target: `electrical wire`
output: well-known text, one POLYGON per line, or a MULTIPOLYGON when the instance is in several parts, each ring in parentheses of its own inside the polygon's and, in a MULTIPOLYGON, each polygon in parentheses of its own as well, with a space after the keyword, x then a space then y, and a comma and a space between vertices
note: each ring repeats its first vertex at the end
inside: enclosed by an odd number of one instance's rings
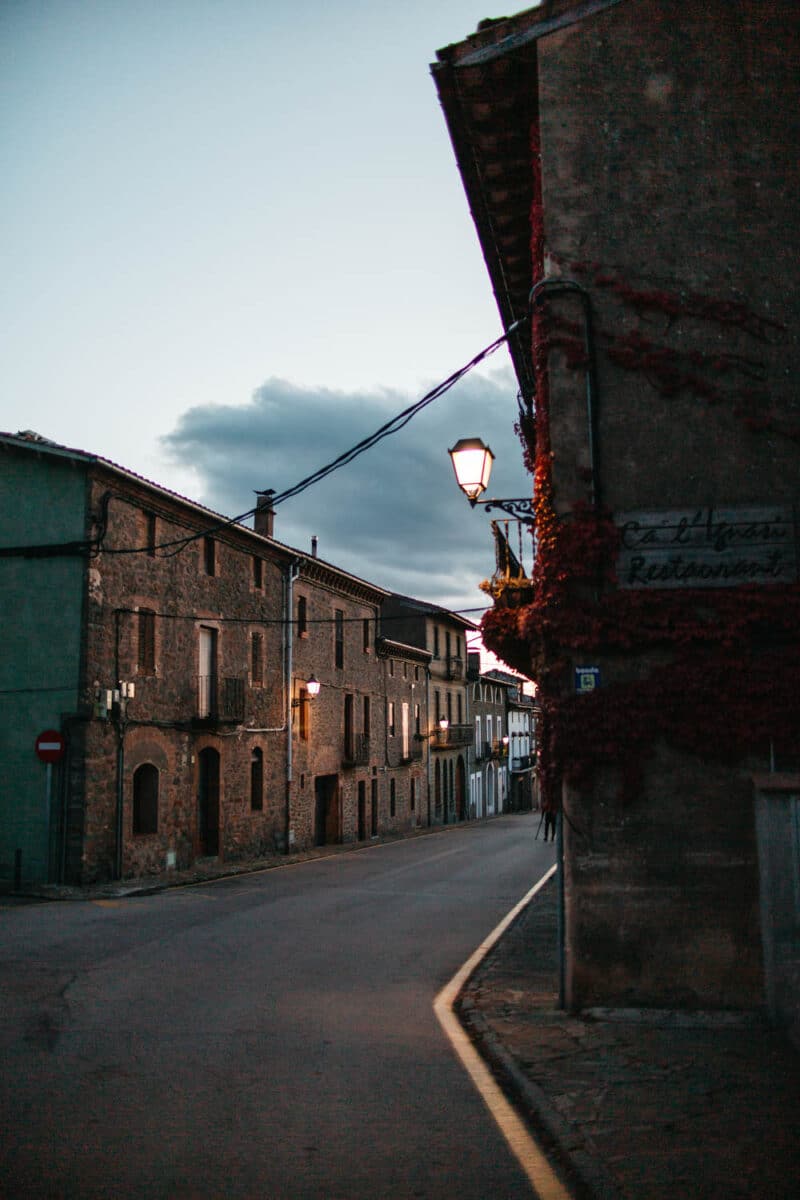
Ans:
MULTIPOLYGON (((421 411, 448 391, 466 375, 508 341, 511 336, 528 318, 527 314, 511 325, 504 333, 417 401, 392 418, 370 435, 366 437, 328 463, 284 491, 270 494, 270 500, 273 507, 291 499, 350 463, 384 439, 401 430, 421 411)), ((159 543, 135 547, 104 547, 102 536, 91 541, 48 545, 33 545, 13 547, 0 547, 0 557, 49 557, 79 555, 95 556, 100 553, 118 555, 146 553, 160 557, 171 557, 180 553, 192 543, 238 524, 258 511, 256 505, 232 518, 223 518, 218 523, 186 536, 159 543)))

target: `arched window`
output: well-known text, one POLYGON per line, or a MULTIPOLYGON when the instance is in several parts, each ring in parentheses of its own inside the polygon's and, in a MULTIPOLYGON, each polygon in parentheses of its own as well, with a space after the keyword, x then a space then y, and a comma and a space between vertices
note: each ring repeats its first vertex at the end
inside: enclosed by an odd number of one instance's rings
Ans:
POLYGON ((158 829, 158 809, 159 771, 152 763, 144 763, 136 769, 133 776, 133 835, 156 834, 158 829))
POLYGON ((252 811, 261 811, 263 807, 263 751, 259 748, 254 748, 251 755, 250 794, 252 811))

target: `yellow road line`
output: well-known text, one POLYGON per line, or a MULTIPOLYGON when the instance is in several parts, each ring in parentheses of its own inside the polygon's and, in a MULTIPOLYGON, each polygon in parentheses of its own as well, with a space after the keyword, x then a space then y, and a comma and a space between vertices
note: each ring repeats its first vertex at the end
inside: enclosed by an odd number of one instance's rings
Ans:
POLYGON ((563 1185, 525 1124, 508 1101, 455 1014, 454 1006, 461 991, 481 962, 520 912, 556 872, 555 864, 529 891, 496 927, 436 997, 434 1010, 442 1028, 530 1183, 538 1200, 572 1200, 571 1194, 563 1185))

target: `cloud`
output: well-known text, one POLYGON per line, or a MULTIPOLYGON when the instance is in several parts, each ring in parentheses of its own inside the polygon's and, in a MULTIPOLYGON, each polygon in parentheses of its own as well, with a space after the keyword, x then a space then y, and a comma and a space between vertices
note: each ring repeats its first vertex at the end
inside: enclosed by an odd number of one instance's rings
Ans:
MULTIPOLYGON (((319 557, 375 584, 453 608, 483 608, 488 601, 477 585, 494 569, 494 552, 487 514, 470 508, 456 486, 446 449, 462 436, 480 436, 492 447, 497 459, 490 489, 491 495, 526 496, 531 488, 514 428, 516 416, 515 385, 510 369, 503 368, 487 375, 473 372, 414 417, 409 424, 321 482, 276 507, 275 536, 284 543, 309 551, 311 535, 319 537, 319 557)), ((419 398, 390 389, 347 392, 295 384, 272 378, 259 387, 247 405, 208 405, 189 408, 162 442, 171 460, 194 471, 201 484, 203 503, 226 515, 236 515, 255 505, 255 492, 271 488, 280 494, 372 433, 419 398)))

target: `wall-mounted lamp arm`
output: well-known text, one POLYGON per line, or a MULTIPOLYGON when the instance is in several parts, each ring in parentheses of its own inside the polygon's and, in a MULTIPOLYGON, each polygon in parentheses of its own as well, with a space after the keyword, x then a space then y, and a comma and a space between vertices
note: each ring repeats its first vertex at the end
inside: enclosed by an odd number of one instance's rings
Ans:
POLYGON ((494 509, 500 509, 512 517, 521 521, 526 524, 531 525, 535 524, 535 515, 534 502, 532 498, 491 498, 489 499, 471 499, 470 503, 472 507, 479 505, 485 506, 488 513, 494 509))

